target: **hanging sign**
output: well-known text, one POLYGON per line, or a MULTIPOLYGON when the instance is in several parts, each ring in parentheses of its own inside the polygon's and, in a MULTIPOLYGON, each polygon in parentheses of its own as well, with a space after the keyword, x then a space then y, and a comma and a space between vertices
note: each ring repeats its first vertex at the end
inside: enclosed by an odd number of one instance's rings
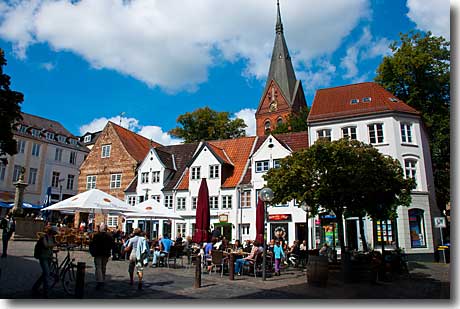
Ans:
POLYGON ((268 216, 269 221, 290 221, 291 219, 291 214, 273 214, 268 216))
POLYGON ((220 214, 218 218, 219 218, 219 222, 228 222, 228 215, 226 214, 220 214))
POLYGON ((434 224, 435 228, 445 228, 446 226, 446 222, 444 217, 435 217, 434 220, 434 224))

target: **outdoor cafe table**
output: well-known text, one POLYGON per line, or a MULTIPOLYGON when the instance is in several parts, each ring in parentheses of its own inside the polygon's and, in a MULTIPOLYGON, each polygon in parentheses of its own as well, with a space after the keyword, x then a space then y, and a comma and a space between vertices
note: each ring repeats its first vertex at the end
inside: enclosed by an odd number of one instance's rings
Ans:
POLYGON ((229 259, 229 278, 230 280, 234 280, 234 263, 236 259, 236 257, 241 256, 246 256, 251 254, 243 251, 233 251, 231 252, 224 252, 224 255, 227 255, 229 259))

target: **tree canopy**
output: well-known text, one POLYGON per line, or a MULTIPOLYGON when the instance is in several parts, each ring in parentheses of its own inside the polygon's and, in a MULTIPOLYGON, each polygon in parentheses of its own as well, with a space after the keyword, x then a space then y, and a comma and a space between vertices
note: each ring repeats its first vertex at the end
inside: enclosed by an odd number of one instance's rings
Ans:
POLYGON ((307 121, 308 116, 309 112, 309 107, 307 106, 303 108, 297 113, 293 113, 288 116, 287 121, 281 124, 278 124, 274 130, 269 133, 276 134, 292 132, 300 132, 308 130, 307 121))
POLYGON ((361 142, 347 139, 332 142, 320 140, 308 149, 293 153, 282 160, 279 168, 270 170, 264 177, 268 185, 274 192, 274 203, 283 203, 295 199, 300 202, 304 202, 311 206, 313 216, 321 211, 332 211, 336 214, 340 243, 344 251, 343 227, 342 218, 352 215, 368 215, 375 219, 391 219, 396 217, 396 210, 398 206, 409 206, 411 201, 410 191, 415 187, 415 182, 411 179, 405 179, 402 168, 399 161, 383 155, 372 146, 361 142))
POLYGON ((429 32, 411 32, 407 34, 401 34, 400 41, 393 42, 390 46, 393 54, 384 58, 378 69, 375 81, 420 112, 428 133, 432 160, 437 202, 439 208, 443 209, 450 200, 450 96, 450 43, 443 38, 434 36, 429 32))
POLYGON ((202 140, 207 140, 230 139, 245 136, 245 129, 247 126, 242 119, 238 118, 231 120, 228 112, 217 112, 207 107, 200 108, 192 112, 188 112, 178 117, 177 122, 180 126, 169 131, 170 134, 176 137, 184 139, 185 143, 201 141, 202 140))
POLYGON ((7 62, 4 56, 4 51, 0 48, 0 127, 0 162, 6 164, 7 162, 6 155, 13 155, 17 153, 17 149, 16 142, 13 137, 13 125, 22 119, 20 112, 20 104, 23 100, 23 94, 19 92, 10 89, 10 76, 4 73, 3 68, 7 63, 7 62))

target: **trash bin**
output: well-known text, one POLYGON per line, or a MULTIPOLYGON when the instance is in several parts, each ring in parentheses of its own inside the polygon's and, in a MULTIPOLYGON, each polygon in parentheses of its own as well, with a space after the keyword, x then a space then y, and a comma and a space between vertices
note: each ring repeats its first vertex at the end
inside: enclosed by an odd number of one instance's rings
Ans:
POLYGON ((435 258, 437 262, 448 263, 450 263, 450 248, 449 246, 441 245, 443 246, 438 246, 437 251, 436 253, 435 251, 435 258), (444 257, 445 255, 445 259, 444 261, 444 257))

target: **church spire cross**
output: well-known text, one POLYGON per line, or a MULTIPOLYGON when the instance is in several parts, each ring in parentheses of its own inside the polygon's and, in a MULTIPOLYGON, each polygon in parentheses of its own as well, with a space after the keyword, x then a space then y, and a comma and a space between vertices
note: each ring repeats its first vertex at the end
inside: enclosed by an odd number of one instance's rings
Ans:
POLYGON ((281 18, 280 7, 279 0, 277 0, 277 18, 276 27, 275 29, 277 34, 279 34, 283 33, 283 26, 281 18))

